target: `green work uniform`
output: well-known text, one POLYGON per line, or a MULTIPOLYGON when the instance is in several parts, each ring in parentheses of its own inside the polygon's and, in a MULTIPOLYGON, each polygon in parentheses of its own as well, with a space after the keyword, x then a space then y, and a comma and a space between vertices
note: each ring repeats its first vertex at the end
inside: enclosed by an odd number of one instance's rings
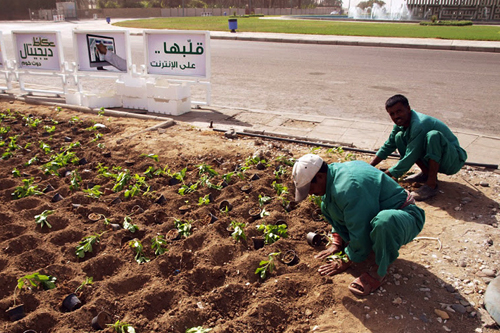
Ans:
POLYGON ((384 173, 364 162, 357 161, 342 163, 333 163, 328 166, 326 192, 322 199, 321 210, 326 219, 333 227, 333 231, 338 233, 344 241, 349 243, 345 250, 350 259, 354 262, 361 262, 366 260, 371 251, 374 250, 379 276, 385 276, 388 266, 397 259, 401 246, 413 240, 423 228, 425 219, 425 212, 412 203, 401 209, 407 198, 408 193, 391 178, 384 173))
POLYGON ((395 125, 388 139, 375 155, 384 160, 393 152, 398 148, 401 158, 389 171, 393 177, 399 178, 406 172, 420 159, 427 167, 429 158, 435 161, 439 164, 439 172, 450 175, 457 173, 465 163, 467 155, 464 149, 460 147, 458 139, 442 121, 427 115, 412 110, 410 124, 407 128, 395 125))

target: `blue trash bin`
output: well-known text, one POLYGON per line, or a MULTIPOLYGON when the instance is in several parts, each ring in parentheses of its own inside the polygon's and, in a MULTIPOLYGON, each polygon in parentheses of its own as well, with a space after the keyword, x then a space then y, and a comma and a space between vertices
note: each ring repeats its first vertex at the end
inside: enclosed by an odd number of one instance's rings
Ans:
POLYGON ((229 28, 233 34, 234 33, 237 31, 234 31, 238 28, 237 25, 237 19, 228 19, 228 22, 229 28))
POLYGON ((106 21, 109 25, 110 24, 111 18, 110 17, 106 17, 106 21))

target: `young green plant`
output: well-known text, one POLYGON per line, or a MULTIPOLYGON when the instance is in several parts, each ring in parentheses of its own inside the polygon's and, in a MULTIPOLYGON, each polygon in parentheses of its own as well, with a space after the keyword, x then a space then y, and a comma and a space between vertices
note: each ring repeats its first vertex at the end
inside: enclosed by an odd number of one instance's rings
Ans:
POLYGON ((264 280, 267 276, 268 274, 272 273, 275 267, 275 263, 274 263, 276 259, 281 253, 282 252, 273 252, 268 255, 268 260, 262 260, 259 264, 260 267, 256 268, 255 274, 259 275, 260 278, 264 280))
POLYGON ((16 303, 16 290, 21 291, 25 285, 29 288, 37 288, 41 286, 45 289, 52 289, 56 287, 55 282, 57 278, 49 275, 42 275, 37 272, 35 273, 26 275, 18 279, 16 286, 14 290, 14 307, 16 303))
POLYGON ((246 229, 247 224, 243 222, 239 222, 234 220, 232 220, 230 225, 233 230, 233 231, 231 235, 234 240, 239 241, 242 239, 245 240, 247 239, 246 236, 244 229, 245 227, 246 229))
POLYGON ((132 239, 134 240, 129 241, 129 245, 135 252, 136 253, 134 258, 136 262, 140 264, 149 262, 151 260, 146 257, 145 256, 143 250, 143 246, 140 240, 136 239, 132 239))
POLYGON ((40 225, 40 226, 42 230, 44 226, 47 226, 48 228, 52 228, 51 224, 47 221, 48 214, 49 216, 55 212, 52 210, 44 210, 41 214, 37 215, 35 215, 35 220, 36 224, 40 225))

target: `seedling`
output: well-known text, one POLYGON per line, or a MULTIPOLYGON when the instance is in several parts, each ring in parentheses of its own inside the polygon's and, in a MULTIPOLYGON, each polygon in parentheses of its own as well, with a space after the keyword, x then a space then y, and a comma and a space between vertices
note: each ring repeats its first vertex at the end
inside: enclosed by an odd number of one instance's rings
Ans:
POLYGON ((157 256, 162 254, 168 251, 167 247, 166 249, 167 241, 166 242, 165 237, 162 235, 157 235, 152 239, 152 243, 151 247, 154 251, 154 254, 157 256))
POLYGON ((197 190, 198 184, 199 183, 195 183, 188 186, 189 185, 184 184, 179 188, 178 192, 180 195, 184 195, 195 192, 197 190))
POLYGON ((140 157, 146 157, 152 159, 157 162, 159 162, 159 159, 157 154, 141 154, 140 157))
POLYGON ((45 210, 40 214, 35 216, 35 222, 40 225, 40 226, 42 230, 44 226, 47 226, 48 228, 52 228, 51 224, 47 221, 48 214, 49 216, 55 212, 52 210, 45 210))
POLYGON ((45 125, 44 128, 45 131, 50 134, 55 132, 55 128, 56 130, 55 126, 51 126, 45 125))
POLYGON ((190 222, 191 221, 183 221, 178 219, 174 219, 174 224, 177 229, 178 229, 179 233, 179 235, 187 238, 191 233, 191 230, 192 226, 190 222))
POLYGON ((96 185, 90 189, 82 189, 83 192, 87 194, 87 196, 95 199, 99 199, 102 194, 102 193, 100 190, 101 185, 96 185))
POLYGON ((101 138, 102 138, 103 135, 100 133, 96 133, 94 137, 95 138, 90 141, 91 142, 95 142, 99 140, 101 138))
POLYGON ((135 184, 129 186, 129 189, 125 190, 124 194, 125 198, 132 197, 141 192, 143 187, 147 189, 144 192, 144 194, 148 193, 150 189, 150 187, 145 181, 145 177, 142 177, 137 174, 134 175, 135 184))
POLYGON ((202 174, 208 174, 208 175, 210 178, 215 176, 219 174, 209 165, 204 163, 194 166, 198 169, 198 173, 201 177, 202 174))
POLYGON ((200 197, 198 201, 198 205, 200 206, 204 205, 208 205, 210 202, 210 194, 205 195, 204 197, 200 197))
POLYGON ((100 241, 101 236, 107 232, 104 232, 100 234, 96 234, 89 236, 84 237, 79 243, 79 244, 76 248, 76 255, 80 258, 84 258, 85 254, 93 251, 93 245, 98 244, 100 241))
POLYGON ((259 163, 264 164, 266 166, 268 165, 266 160, 265 159, 261 159, 257 156, 253 156, 255 157, 248 157, 245 162, 245 164, 246 166, 255 165, 259 163))
POLYGON ((125 216, 124 219, 123 224, 123 228, 130 231, 132 233, 139 230, 139 228, 137 225, 133 224, 132 223, 132 218, 129 216, 125 216))
POLYGON ((104 143, 101 143, 97 144, 97 147, 100 149, 105 149, 105 147, 106 147, 104 143))
POLYGON ((327 261, 334 261, 338 260, 346 263, 350 260, 346 253, 342 252, 344 251, 340 251, 338 252, 333 254, 327 257, 326 258, 327 261))
POLYGON ((349 161, 356 160, 356 156, 354 154, 350 153, 345 154, 345 152, 343 148, 341 147, 333 147, 335 148, 330 148, 326 150, 326 153, 331 155, 335 155, 338 157, 338 161, 340 162, 345 161, 349 161))
POLYGON ((234 172, 231 172, 224 174, 222 177, 224 181, 228 184, 231 182, 232 177, 234 174, 234 172))
POLYGON ((79 118, 78 116, 73 116, 69 121, 70 124, 75 124, 81 122, 82 122, 79 118))
POLYGON ((113 188, 112 190, 115 192, 119 192, 120 191, 127 185, 131 178, 131 176, 128 170, 127 170, 123 172, 120 172, 116 178, 116 183, 113 188))
POLYGON ((71 147, 58 154, 51 155, 51 161, 43 165, 42 168, 45 174, 55 175, 59 175, 57 170, 71 163, 72 164, 76 165, 80 160, 75 153, 70 151, 71 147))
POLYGON ((77 294, 85 285, 89 285, 93 284, 93 277, 85 277, 84 281, 78 286, 74 292, 74 294, 77 294))
POLYGON ((199 327, 193 327, 189 329, 187 329, 185 333, 206 333, 211 331, 213 329, 209 328, 204 328, 201 326, 197 326, 199 327))
POLYGON ((33 176, 29 179, 23 179, 23 186, 18 186, 11 195, 12 195, 14 200, 15 200, 33 195, 41 195, 44 193, 42 192, 37 190, 38 186, 39 185, 32 185, 34 181, 34 180, 33 176))
POLYGON ((125 322, 119 320, 113 324, 107 324, 107 326, 113 328, 115 332, 116 333, 134 333, 136 332, 134 328, 132 326, 125 322))
POLYGON ((234 240, 239 241, 242 239, 245 240, 247 239, 244 230, 245 227, 246 229, 247 224, 243 222, 240 222, 233 220, 230 225, 232 227, 233 231, 231 235, 234 240))
POLYGON ((282 253, 280 252, 273 252, 268 255, 268 260, 262 260, 259 265, 259 266, 261 266, 256 269, 255 274, 259 275, 261 279, 265 279, 268 274, 272 273, 273 269, 274 270, 276 257, 280 255, 282 253))
POLYGON ((25 166, 29 166, 34 164, 39 161, 38 157, 36 156, 35 156, 29 160, 27 160, 29 161, 25 163, 25 166))
POLYGON ((272 199, 271 197, 264 195, 259 194, 258 198, 259 206, 261 207, 265 204, 269 203, 272 199))
POLYGON ((82 179, 77 170, 73 170, 71 173, 70 184, 69 189, 72 191, 78 190, 80 186, 80 182, 82 181, 82 179))
POLYGON ((9 132, 11 128, 8 126, 5 127, 1 126, 0 127, 0 136, 4 136, 3 135, 8 133, 9 132))
POLYGON ((178 180, 182 183, 184 183, 185 176, 186 174, 187 168, 185 168, 180 171, 175 173, 172 177, 178 180))
POLYGON ((23 119, 25 122, 26 123, 25 126, 28 126, 32 128, 36 128, 41 122, 41 120, 36 118, 25 116, 24 115, 23 119))
POLYGON ((275 181, 273 181, 272 186, 273 188, 276 192, 278 196, 281 196, 288 193, 288 188, 284 185, 275 181))
POLYGON ((288 236, 287 232, 288 230, 287 226, 283 224, 279 225, 270 225, 260 224, 262 225, 257 225, 257 230, 262 231, 264 235, 264 243, 267 244, 271 244, 275 242, 281 238, 287 238, 288 236))
POLYGON ((286 167, 280 165, 277 170, 274 170, 275 179, 278 180, 284 175, 287 173, 286 167))
POLYGON ((271 214, 264 209, 266 208, 263 208, 260 213, 260 218, 262 218, 266 216, 268 216, 271 214))
POLYGON ((98 117, 103 117, 105 113, 105 108, 103 107, 102 106, 98 112, 98 117))
POLYGON ((137 239, 132 239, 134 240, 129 241, 129 245, 136 253, 135 258, 136 262, 140 264, 149 262, 150 260, 144 256, 143 250, 143 246, 141 242, 137 239))
POLYGON ((287 157, 282 155, 277 157, 275 159, 278 163, 283 164, 290 166, 293 166, 295 162, 295 159, 292 157, 287 157))
POLYGON ((12 172, 13 177, 21 177, 21 175, 20 171, 15 168, 14 168, 12 172))
POLYGON ((314 204, 320 208, 321 208, 322 198, 321 196, 314 195, 310 195, 309 198, 310 201, 314 203, 314 204))
POLYGON ((14 290, 14 307, 16 304, 16 290, 21 291, 25 285, 29 288, 37 288, 41 286, 45 289, 53 289, 56 287, 55 282, 57 277, 42 275, 37 272, 32 274, 23 276, 17 280, 16 286, 14 290))

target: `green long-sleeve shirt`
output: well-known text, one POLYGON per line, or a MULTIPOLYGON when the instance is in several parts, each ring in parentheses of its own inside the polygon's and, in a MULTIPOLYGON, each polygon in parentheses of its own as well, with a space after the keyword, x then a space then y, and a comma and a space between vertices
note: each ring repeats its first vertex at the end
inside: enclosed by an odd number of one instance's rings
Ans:
POLYGON ((406 152, 396 164, 388 170, 396 178, 400 177, 412 167, 417 161, 425 156, 425 145, 426 135, 429 131, 434 130, 440 132, 447 138, 451 145, 455 146, 459 155, 460 161, 465 161, 467 157, 466 153, 460 146, 457 138, 443 122, 433 117, 411 110, 411 118, 410 125, 407 129, 401 126, 394 125, 393 129, 388 139, 375 155, 384 160, 397 149, 395 138, 398 133, 402 131, 402 138, 406 146, 406 152))
POLYGON ((384 173, 362 161, 354 161, 343 163, 333 163, 328 166, 326 194, 322 197, 322 212, 328 222, 332 225, 335 232, 339 233, 342 238, 349 243, 345 251, 353 262, 361 262, 365 260, 372 249, 372 242, 370 238, 371 226, 370 222, 380 211, 390 209, 400 209, 407 197, 406 191, 391 178, 384 173))

